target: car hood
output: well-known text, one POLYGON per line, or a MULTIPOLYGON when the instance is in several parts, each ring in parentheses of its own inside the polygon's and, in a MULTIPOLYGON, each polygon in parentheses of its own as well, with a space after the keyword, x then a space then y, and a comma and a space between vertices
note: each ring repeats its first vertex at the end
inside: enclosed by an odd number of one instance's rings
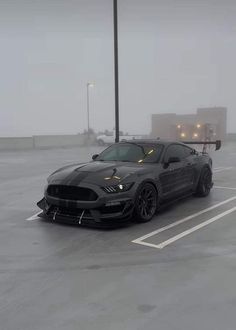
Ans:
POLYGON ((132 176, 144 174, 148 171, 143 164, 132 163, 116 162, 112 162, 95 161, 87 163, 70 165, 62 168, 53 173, 48 179, 49 184, 75 185, 76 186, 85 183, 94 184, 100 186, 112 185, 117 184, 124 181, 129 182, 132 176))

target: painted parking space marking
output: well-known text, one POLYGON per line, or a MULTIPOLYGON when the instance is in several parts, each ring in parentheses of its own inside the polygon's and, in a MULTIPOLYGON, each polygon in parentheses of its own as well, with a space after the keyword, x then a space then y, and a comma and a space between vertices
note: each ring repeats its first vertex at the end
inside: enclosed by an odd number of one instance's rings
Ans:
POLYGON ((184 237, 206 226, 236 211, 236 206, 232 208, 209 219, 208 220, 201 223, 179 234, 174 236, 167 240, 155 246, 156 248, 161 249, 167 246, 184 237))
POLYGON ((37 213, 26 219, 26 221, 31 221, 38 220, 41 218, 37 216, 41 213, 43 212, 41 211, 37 213))
POLYGON ((143 241, 145 240, 160 233, 177 226, 201 215, 215 209, 216 208, 231 202, 232 201, 236 200, 236 196, 234 196, 230 198, 223 201, 212 206, 202 210, 198 212, 188 216, 175 222, 168 225, 160 228, 151 232, 136 239, 131 241, 132 243, 144 245, 151 247, 156 247, 156 245, 151 243, 145 242, 143 241))
POLYGON ((234 168, 232 167, 223 167, 221 168, 215 168, 213 169, 213 173, 218 173, 224 171, 230 170, 234 168))
POLYGON ((236 188, 234 187, 220 186, 214 186, 214 188, 219 189, 233 190, 236 190, 236 188))

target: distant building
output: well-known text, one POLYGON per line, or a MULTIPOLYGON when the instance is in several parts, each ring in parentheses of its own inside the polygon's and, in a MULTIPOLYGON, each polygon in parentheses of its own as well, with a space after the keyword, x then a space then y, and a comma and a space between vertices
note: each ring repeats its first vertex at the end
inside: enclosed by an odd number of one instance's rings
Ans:
POLYGON ((227 108, 223 107, 215 107, 211 108, 198 108, 196 114, 190 114, 178 115, 174 113, 160 114, 152 114, 152 127, 151 136, 155 138, 155 137, 159 137, 164 139, 177 140, 213 140, 218 139, 225 140, 227 132, 227 108))

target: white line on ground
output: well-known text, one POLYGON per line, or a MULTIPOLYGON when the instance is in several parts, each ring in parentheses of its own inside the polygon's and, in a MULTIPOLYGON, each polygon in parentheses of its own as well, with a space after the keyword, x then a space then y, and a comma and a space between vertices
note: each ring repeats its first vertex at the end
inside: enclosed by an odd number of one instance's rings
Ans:
POLYGON ((30 217, 25 220, 27 221, 31 221, 41 219, 37 216, 41 213, 43 212, 41 211, 37 213, 30 217))
POLYGON ((235 211, 236 211, 236 206, 222 213, 217 215, 210 219, 183 232, 177 235, 172 237, 169 239, 157 245, 156 244, 156 248, 161 249, 186 236, 208 225, 218 220, 235 211))
POLYGON ((218 186, 214 186, 214 188, 219 189, 233 190, 236 190, 236 188, 234 187, 218 186))
POLYGON ((158 234, 169 229, 179 225, 201 215, 214 209, 230 202, 236 200, 236 196, 234 196, 230 198, 214 205, 208 208, 202 210, 198 212, 188 216, 180 220, 163 227, 160 228, 147 234, 132 241, 132 243, 135 243, 145 245, 150 245, 149 243, 141 242, 144 240, 148 238, 158 234))
POLYGON ((233 169, 233 167, 222 167, 224 168, 213 169, 213 173, 218 173, 224 171, 233 169))

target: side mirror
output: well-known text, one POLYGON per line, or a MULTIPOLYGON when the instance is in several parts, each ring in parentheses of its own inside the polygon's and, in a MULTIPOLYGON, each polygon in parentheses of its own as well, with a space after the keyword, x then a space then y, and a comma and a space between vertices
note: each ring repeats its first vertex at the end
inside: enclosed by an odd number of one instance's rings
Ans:
POLYGON ((180 158, 178 157, 169 157, 168 162, 169 163, 173 163, 180 162, 180 158))
POLYGON ((97 154, 95 154, 92 156, 92 160, 96 160, 96 158, 100 155, 97 154))

